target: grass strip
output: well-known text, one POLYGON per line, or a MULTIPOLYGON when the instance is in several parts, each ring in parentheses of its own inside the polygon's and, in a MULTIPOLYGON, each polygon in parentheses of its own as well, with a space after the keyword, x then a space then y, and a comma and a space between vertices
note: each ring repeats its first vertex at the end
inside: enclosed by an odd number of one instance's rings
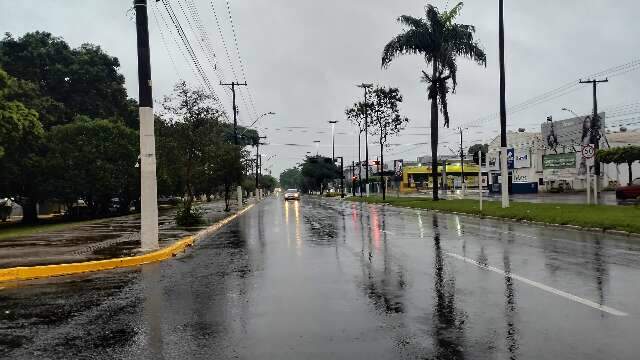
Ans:
POLYGON ((459 199, 434 201, 428 198, 388 198, 384 201, 379 197, 352 197, 347 199, 351 201, 373 203, 384 203, 396 206, 401 206, 413 208, 435 210, 447 212, 454 212, 510 219, 540 222, 549 224, 572 225, 587 228, 599 228, 605 230, 617 230, 640 234, 640 206, 591 205, 554 203, 511 202, 509 208, 503 209, 499 201, 483 201, 483 211, 480 210, 478 200, 459 199))

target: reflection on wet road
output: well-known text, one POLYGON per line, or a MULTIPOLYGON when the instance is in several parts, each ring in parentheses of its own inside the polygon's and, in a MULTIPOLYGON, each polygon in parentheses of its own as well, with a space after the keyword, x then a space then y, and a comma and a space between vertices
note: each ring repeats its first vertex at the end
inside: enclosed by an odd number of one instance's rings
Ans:
POLYGON ((170 261, 140 268, 25 283, 0 289, 0 357, 16 358, 175 359, 465 359, 635 359, 640 348, 635 340, 640 332, 640 286, 640 241, 605 235, 500 222, 428 212, 303 197, 299 203, 270 198, 210 238, 200 242, 185 255, 170 261))

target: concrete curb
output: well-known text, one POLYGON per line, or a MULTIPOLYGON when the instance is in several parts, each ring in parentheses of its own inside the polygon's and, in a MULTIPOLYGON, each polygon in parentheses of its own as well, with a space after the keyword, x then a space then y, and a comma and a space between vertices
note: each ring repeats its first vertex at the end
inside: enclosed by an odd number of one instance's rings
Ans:
POLYGON ((459 215, 485 219, 497 220, 523 224, 528 224, 547 227, 553 227, 580 231, 584 231, 596 233, 603 233, 640 239, 640 233, 627 232, 627 231, 611 229, 593 228, 583 227, 575 225, 565 224, 555 224, 535 221, 527 220, 523 220, 512 218, 498 217, 494 216, 460 212, 432 209, 427 209, 402 206, 397 206, 387 203, 371 203, 359 201, 352 201, 355 203, 361 203, 376 206, 387 206, 391 207, 423 211, 429 211, 438 213, 459 215))
POLYGON ((136 256, 95 261, 63 264, 0 269, 0 282, 5 282, 27 280, 99 271, 136 266, 166 260, 175 256, 203 238, 213 233, 251 209, 256 204, 251 204, 238 212, 228 217, 223 219, 193 235, 187 236, 168 246, 152 252, 136 256))

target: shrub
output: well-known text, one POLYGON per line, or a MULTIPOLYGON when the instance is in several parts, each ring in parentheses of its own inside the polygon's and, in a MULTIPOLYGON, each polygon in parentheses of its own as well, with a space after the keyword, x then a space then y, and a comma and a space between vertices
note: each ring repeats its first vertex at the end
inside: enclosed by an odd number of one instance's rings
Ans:
POLYGON ((184 203, 179 203, 177 209, 175 218, 177 225, 182 226, 193 226, 201 224, 203 221, 204 210, 200 208, 193 206, 190 208, 185 207, 184 203))

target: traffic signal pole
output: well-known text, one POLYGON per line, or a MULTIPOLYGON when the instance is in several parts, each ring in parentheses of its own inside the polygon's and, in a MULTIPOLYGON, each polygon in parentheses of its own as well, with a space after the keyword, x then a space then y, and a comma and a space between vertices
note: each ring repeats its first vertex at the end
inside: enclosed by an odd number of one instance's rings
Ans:
POLYGON ((136 16, 139 94, 139 108, 140 126, 139 130, 140 146, 141 194, 140 200, 141 212, 141 250, 151 250, 158 249, 158 218, 156 164, 154 124, 150 57, 147 5, 147 0, 134 0, 134 5, 136 16))

